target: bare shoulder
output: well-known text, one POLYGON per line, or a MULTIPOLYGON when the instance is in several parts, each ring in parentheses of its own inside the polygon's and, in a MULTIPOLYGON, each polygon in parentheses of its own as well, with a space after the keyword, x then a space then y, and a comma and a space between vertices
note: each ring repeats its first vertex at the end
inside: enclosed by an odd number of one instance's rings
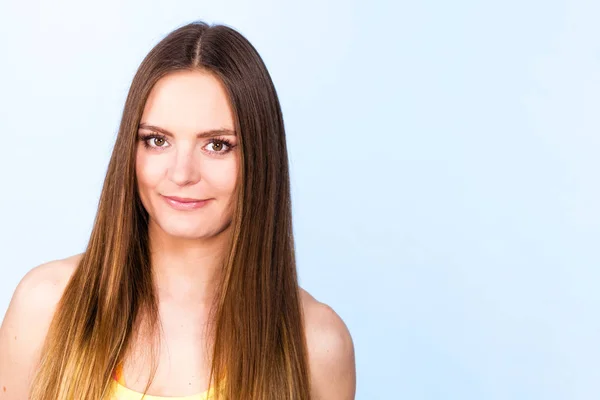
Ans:
POLYGON ((355 358, 353 341, 347 326, 337 313, 328 305, 320 302, 301 288, 301 300, 305 318, 306 337, 309 355, 309 365, 311 377, 313 397, 317 400, 322 399, 347 400, 354 399, 356 384, 355 358))
POLYGON ((67 283, 78 264, 82 255, 78 254, 70 257, 58 260, 54 260, 37 266, 26 273, 19 283, 14 293, 6 315, 5 322, 8 322, 9 317, 29 318, 31 316, 42 316, 38 314, 51 310, 57 303, 60 298, 67 283))
POLYGON ((63 259, 50 261, 32 269, 22 278, 14 292, 7 311, 0 327, 0 399, 10 399, 25 398, 40 351, 57 304, 61 297, 65 287, 83 255, 79 254, 63 259))

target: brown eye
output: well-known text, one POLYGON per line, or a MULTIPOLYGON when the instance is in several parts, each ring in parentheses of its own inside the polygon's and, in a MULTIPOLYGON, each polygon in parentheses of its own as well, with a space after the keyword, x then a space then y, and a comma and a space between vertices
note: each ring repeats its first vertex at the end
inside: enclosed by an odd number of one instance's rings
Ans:
POLYGON ((215 142, 217 143, 213 143, 213 150, 216 151, 221 151, 223 148, 223 143, 221 143, 215 142))
POLYGON ((215 138, 210 141, 204 148, 209 154, 219 155, 223 155, 229 152, 234 146, 228 140, 215 138))
POLYGON ((155 134, 149 134, 145 135, 140 133, 139 139, 147 149, 161 150, 168 148, 169 144, 165 137, 155 134))

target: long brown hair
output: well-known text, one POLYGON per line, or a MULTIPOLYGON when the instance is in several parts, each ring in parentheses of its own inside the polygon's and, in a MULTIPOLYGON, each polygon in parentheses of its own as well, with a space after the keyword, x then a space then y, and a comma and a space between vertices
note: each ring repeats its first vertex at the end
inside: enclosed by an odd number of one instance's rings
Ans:
POLYGON ((151 268, 148 238, 148 215, 139 198, 135 173, 136 135, 146 100, 155 82, 173 71, 199 69, 213 73, 224 85, 232 107, 241 150, 239 176, 231 227, 231 243, 224 261, 211 321, 211 387, 222 385, 222 391, 217 391, 218 398, 230 400, 245 399, 310 399, 310 393, 306 343, 296 270, 292 229, 288 160, 283 120, 279 101, 271 79, 262 60, 255 49, 241 34, 226 26, 195 22, 176 29, 156 45, 144 59, 135 75, 127 97, 117 138, 111 157, 89 243, 59 303, 44 345, 38 371, 31 389, 31 400, 108 399, 114 367, 123 359, 142 311, 149 316, 150 325, 155 331, 159 320, 157 298, 151 268))

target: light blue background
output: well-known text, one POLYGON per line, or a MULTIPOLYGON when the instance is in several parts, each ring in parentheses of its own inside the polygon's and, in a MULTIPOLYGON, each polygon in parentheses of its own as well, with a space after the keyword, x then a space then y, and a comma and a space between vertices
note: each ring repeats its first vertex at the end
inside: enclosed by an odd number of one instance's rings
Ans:
POLYGON ((600 322, 599 318, 600 240, 600 3, 596 1, 300 1, 162 1, 10 1, 0 4, 0 134, 2 138, 0 195, 0 317, 4 313, 17 282, 32 266, 84 250, 128 87, 140 60, 158 40, 174 28, 195 19, 226 23, 241 31, 259 49, 276 84, 286 120, 291 163, 297 255, 302 286, 335 309, 347 323, 355 340, 358 380, 357 399, 600 399, 600 322))

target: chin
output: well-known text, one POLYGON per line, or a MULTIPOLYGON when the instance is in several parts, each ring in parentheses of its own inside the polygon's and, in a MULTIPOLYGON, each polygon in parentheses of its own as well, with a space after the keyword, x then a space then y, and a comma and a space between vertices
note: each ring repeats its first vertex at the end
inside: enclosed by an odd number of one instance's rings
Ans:
POLYGON ((168 224, 159 225, 164 232, 168 235, 174 237, 185 239, 199 239, 208 237, 212 236, 211 229, 207 229, 207 227, 197 226, 184 226, 173 224, 166 223, 168 224))
POLYGON ((229 226, 231 222, 220 224, 215 224, 214 221, 201 223, 200 222, 192 223, 188 221, 179 221, 171 219, 167 219, 166 221, 157 221, 158 227, 166 234, 172 237, 184 239, 207 239, 218 235, 225 231, 229 226))

